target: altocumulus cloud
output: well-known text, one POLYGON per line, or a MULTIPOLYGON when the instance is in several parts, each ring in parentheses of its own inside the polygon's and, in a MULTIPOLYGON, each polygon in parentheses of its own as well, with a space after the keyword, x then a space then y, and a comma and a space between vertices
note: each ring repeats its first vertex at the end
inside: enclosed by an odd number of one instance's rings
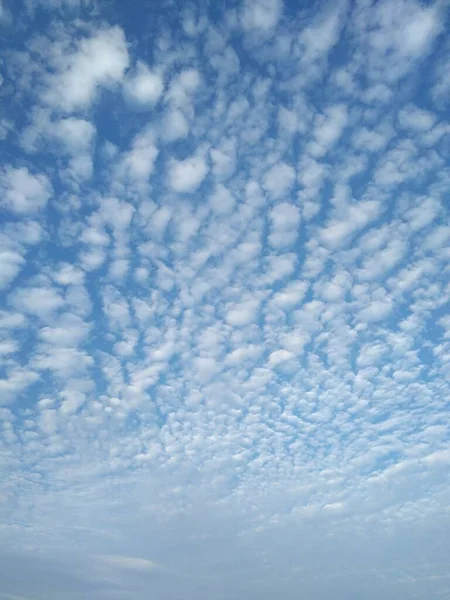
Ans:
POLYGON ((219 599, 347 600, 449 598, 449 468, 450 327, 449 116, 450 68, 447 2, 411 0, 340 0, 304 4, 279 0, 105 3, 76 0, 1 0, 0 5, 1 50, 0 295, 0 600, 219 599))

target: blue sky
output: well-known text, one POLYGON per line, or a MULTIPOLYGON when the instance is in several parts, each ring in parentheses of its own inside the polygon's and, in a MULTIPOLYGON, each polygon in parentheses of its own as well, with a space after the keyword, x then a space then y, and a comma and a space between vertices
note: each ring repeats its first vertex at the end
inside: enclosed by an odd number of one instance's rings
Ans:
POLYGON ((0 600, 175 600, 273 600, 354 600, 450 598, 449 465, 450 298, 449 145, 450 52, 447 3, 410 0, 295 2, 252 0, 207 3, 50 0, 0 1, 1 52, 0 291, 0 600))

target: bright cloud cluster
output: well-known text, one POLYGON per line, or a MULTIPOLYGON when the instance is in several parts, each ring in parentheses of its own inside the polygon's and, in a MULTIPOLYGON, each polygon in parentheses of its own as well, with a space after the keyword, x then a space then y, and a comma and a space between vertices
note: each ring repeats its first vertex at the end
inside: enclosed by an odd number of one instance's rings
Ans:
POLYGON ((0 175, 0 562, 2 568, 0 600, 116 599, 228 599, 319 598, 324 600, 446 598, 450 595, 447 569, 450 444, 448 401, 450 390, 450 183, 448 162, 450 65, 446 3, 414 0, 338 1, 302 7, 279 0, 246 0, 213 4, 103 3, 29 0, 20 3, 0 2, 2 51, 0 137, 4 149, 0 175))

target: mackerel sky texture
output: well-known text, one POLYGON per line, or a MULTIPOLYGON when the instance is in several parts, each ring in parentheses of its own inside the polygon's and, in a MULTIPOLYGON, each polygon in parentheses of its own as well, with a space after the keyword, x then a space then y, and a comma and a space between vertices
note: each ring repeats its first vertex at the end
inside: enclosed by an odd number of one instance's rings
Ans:
POLYGON ((450 438, 449 434, 450 362, 450 291, 449 150, 450 46, 447 2, 405 0, 302 2, 251 0, 225 2, 2 0, 0 7, 0 98, 0 600, 273 600, 416 600, 450 598, 450 438))

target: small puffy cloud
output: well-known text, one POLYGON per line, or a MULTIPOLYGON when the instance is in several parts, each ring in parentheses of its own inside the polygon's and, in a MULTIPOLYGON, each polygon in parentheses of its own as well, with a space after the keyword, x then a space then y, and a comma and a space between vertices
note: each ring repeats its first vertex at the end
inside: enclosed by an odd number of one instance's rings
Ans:
POLYGON ((309 283, 305 281, 294 281, 289 283, 286 287, 274 294, 272 299, 272 303, 283 310, 289 310, 298 305, 299 305, 305 296, 309 286, 309 283))
POLYGON ((316 287, 317 293, 325 300, 329 302, 336 302, 343 299, 351 285, 351 277, 346 272, 342 272, 336 274, 332 279, 321 282, 316 287))
POLYGON ((319 14, 315 20, 302 30, 299 36, 299 43, 303 59, 308 63, 312 61, 318 60, 327 55, 339 39, 339 33, 342 26, 340 15, 338 10, 326 12, 325 16, 319 14))
POLYGON ((5 208, 18 215, 32 214, 44 208, 53 192, 51 184, 48 178, 42 174, 33 175, 27 167, 15 168, 8 165, 0 175, 0 185, 2 189, 2 195, 0 202, 5 208))
POLYGON ((0 377, 0 406, 13 402, 19 394, 26 390, 31 385, 38 380, 39 376, 37 373, 29 369, 20 367, 14 367, 9 370, 5 376, 0 377))
POLYGON ((199 71, 193 68, 183 70, 177 77, 172 80, 165 98, 165 101, 174 108, 179 107, 183 109, 190 107, 192 103, 196 91, 199 87, 201 83, 201 77, 199 71))
POLYGON ((426 51, 442 28, 442 14, 439 6, 430 6, 429 8, 419 7, 411 12, 411 14, 407 14, 407 19, 402 30, 397 33, 401 50, 404 53, 413 56, 419 56, 426 51))
POLYGON ((327 108, 324 114, 316 116, 313 136, 313 140, 309 145, 307 149, 314 157, 321 157, 331 150, 341 136, 348 122, 348 111, 346 106, 342 104, 338 104, 327 108))
POLYGON ((68 167, 68 173, 76 179, 85 180, 92 176, 93 168, 92 153, 94 140, 96 133, 96 127, 90 122, 81 118, 69 117, 71 118, 62 119, 49 128, 49 134, 59 141, 62 146, 70 156, 68 167))
POLYGON ((160 134, 163 140, 169 142, 184 138, 189 134, 189 124, 186 118, 180 110, 176 109, 167 112, 164 117, 160 134))
POLYGON ((180 73, 179 78, 178 76, 178 81, 183 88, 191 92, 193 91, 200 85, 201 79, 199 72, 195 69, 186 69, 180 73))
POLYGON ((116 280, 121 280, 125 278, 128 272, 129 268, 129 261, 126 259, 117 259, 111 263, 109 270, 109 278, 116 280))
POLYGON ((102 248, 97 247, 93 247, 92 249, 80 253, 80 265, 84 270, 89 272, 97 269, 102 266, 106 259, 106 254, 102 248))
POLYGON ((357 359, 357 363, 358 367, 362 368, 375 365, 379 363, 383 356, 386 355, 389 349, 387 345, 382 343, 377 343, 372 343, 361 346, 357 359))
POLYGON ((204 382, 208 381, 216 374, 218 370, 218 366, 217 362, 214 358, 210 357, 197 357, 194 361, 194 367, 196 374, 200 381, 204 382))
POLYGON ((244 364, 248 362, 254 362, 260 357, 263 352, 263 348, 255 344, 250 344, 237 348, 228 354, 226 358, 226 365, 240 365, 244 364))
POLYGON ((86 395, 80 391, 74 390, 68 390, 61 393, 63 400, 60 407, 60 413, 64 416, 68 416, 75 413, 85 403, 86 399, 86 395))
POLYGON ((50 326, 46 326, 40 329, 39 336, 43 341, 51 345, 62 347, 76 346, 85 339, 89 331, 90 327, 85 321, 78 316, 68 313, 61 316, 55 323, 50 326))
POLYGON ((407 130, 417 132, 424 132, 430 129, 434 124, 436 120, 436 116, 429 112, 412 105, 408 105, 399 111, 398 119, 401 127, 407 130))
POLYGON ((146 182, 154 170, 154 165, 159 152, 155 142, 155 135, 151 129, 146 128, 136 135, 129 150, 122 155, 122 159, 118 172, 124 176, 130 183, 139 183, 146 182))
POLYGON ((128 50, 122 29, 117 26, 95 32, 91 37, 85 37, 79 41, 74 52, 66 53, 63 47, 59 49, 60 54, 56 62, 56 73, 49 79, 48 88, 44 94, 43 98, 48 104, 66 111, 88 108, 95 99, 99 87, 108 86, 121 81, 129 62, 128 50))
POLYGON ((5 289, 15 278, 21 270, 25 263, 25 260, 22 255, 17 252, 5 249, 6 250, 0 250, 0 289, 5 289))
POLYGON ((450 57, 447 57, 439 62, 434 69, 434 83, 430 91, 431 96, 437 105, 442 106, 448 106, 448 100, 450 96, 450 57))
POLYGON ((276 282, 284 279, 287 277, 291 276, 294 271, 297 260, 297 256, 293 252, 269 256, 266 263, 266 267, 264 271, 263 280, 267 285, 272 285, 276 282))
POLYGON ((27 321, 23 314, 19 313, 9 312, 0 310, 0 330, 4 330, 20 328, 24 327, 27 323, 27 321))
POLYGON ((248 30, 260 30, 264 31, 272 29, 278 24, 283 12, 283 0, 245 0, 241 17, 242 26, 248 30))
POLYGON ((441 212, 442 208, 440 201, 435 198, 418 198, 417 205, 408 210, 405 216, 408 223, 412 231, 419 231, 432 223, 438 216, 441 212))
POLYGON ((272 208, 269 215, 271 226, 271 232, 269 236, 269 242, 273 248, 282 248, 290 246, 297 240, 300 221, 300 211, 298 207, 292 204, 285 202, 281 202, 272 208))
POLYGON ((259 306, 259 302, 255 300, 249 300, 244 302, 240 303, 233 307, 227 312, 226 316, 226 320, 229 325, 240 327, 255 322, 257 315, 259 306))
POLYGON ((322 230, 321 236, 325 244, 331 248, 337 247, 345 243, 351 238, 354 233, 363 228, 380 214, 382 208, 379 202, 372 200, 367 200, 351 206, 346 211, 346 218, 332 221, 329 225, 322 230))
POLYGON ((136 66, 135 72, 128 77, 124 85, 125 97, 130 103, 142 106, 152 106, 158 102, 164 90, 164 83, 163 78, 159 73, 151 71, 145 63, 139 61, 136 66))
POLYGON ((57 410, 51 409, 42 410, 38 418, 38 424, 41 429, 45 434, 50 435, 54 434, 58 428, 59 423, 58 418, 57 410))
POLYGON ((296 357, 292 352, 284 349, 280 349, 275 351, 270 354, 268 363, 269 362, 270 366, 277 366, 296 357))
POLYGON ((53 288, 41 287, 31 287, 29 288, 21 288, 16 290, 11 297, 13 305, 19 310, 29 315, 39 317, 45 320, 49 319, 53 316, 55 312, 63 306, 64 302, 63 298, 53 288))
POLYGON ((79 285, 83 283, 85 276, 84 272, 80 269, 68 263, 62 263, 58 269, 53 276, 54 281, 61 285, 79 285))
POLYGON ((263 188, 268 194, 277 199, 287 195, 295 182, 296 174, 294 168, 283 162, 280 162, 271 167, 264 177, 262 184, 263 188))
MULTIPOLYGON (((94 359, 85 352, 72 347, 46 345, 40 348, 41 351, 35 356, 32 362, 34 368, 43 371, 49 371, 63 382, 71 379, 77 379, 80 385, 88 369, 94 365, 94 359)), ((73 405, 74 400, 70 400, 69 405, 73 405)))
POLYGON ((210 155, 212 163, 212 171, 216 179, 217 180, 222 181, 228 179, 235 172, 236 166, 236 141, 233 139, 225 139, 218 148, 212 148, 210 151, 210 155))
POLYGON ((370 302, 366 307, 362 309, 359 315, 362 320, 369 322, 374 322, 381 321, 388 317, 392 311, 393 305, 391 300, 389 297, 385 297, 381 299, 375 299, 370 302))
POLYGON ((407 247, 404 241, 400 239, 393 239, 382 250, 367 258, 363 263, 359 276, 361 280, 372 280, 376 279, 380 280, 386 273, 392 269, 403 259, 407 249, 407 247))
POLYGON ((124 231, 130 226, 135 210, 133 205, 123 200, 113 197, 102 198, 100 205, 100 213, 104 222, 110 226, 114 231, 124 231))
POLYGON ((219 183, 209 198, 209 202, 212 209, 216 214, 221 215, 229 214, 233 209, 235 205, 235 198, 225 186, 219 183))
POLYGON ((0 341, 0 360, 4 357, 13 354, 17 352, 19 347, 17 343, 12 340, 3 340, 5 341, 0 341))
POLYGON ((191 193, 197 190, 205 178, 208 173, 208 167, 204 159, 200 156, 192 156, 182 161, 174 160, 169 164, 168 185, 173 191, 181 193, 191 193))
POLYGON ((70 117, 59 120, 53 125, 53 134, 60 142, 66 146, 68 150, 75 154, 79 152, 86 151, 90 148, 96 133, 96 128, 92 123, 84 119, 74 117, 70 117))
POLYGON ((393 134, 391 131, 379 131, 371 130, 366 127, 360 127, 354 134, 352 140, 354 147, 362 151, 373 153, 379 151, 387 146, 393 134))

